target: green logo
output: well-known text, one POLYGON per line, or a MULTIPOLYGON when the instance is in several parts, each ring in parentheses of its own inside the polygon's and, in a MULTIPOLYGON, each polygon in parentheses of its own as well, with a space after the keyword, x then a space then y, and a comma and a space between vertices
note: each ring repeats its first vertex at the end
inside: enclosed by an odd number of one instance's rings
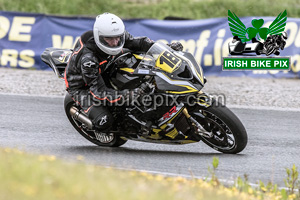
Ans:
POLYGON ((228 43, 229 53, 232 55, 246 55, 246 57, 224 57, 222 62, 223 70, 268 70, 272 69, 283 70, 289 70, 290 62, 289 57, 254 57, 253 52, 257 55, 265 54, 267 56, 273 54, 277 56, 280 55, 280 50, 284 50, 288 36, 285 30, 286 23, 287 19, 287 14, 286 10, 278 15, 269 27, 263 27, 264 23, 264 19, 254 19, 251 21, 252 27, 247 28, 239 18, 232 12, 228 9, 228 23, 233 36, 233 40, 228 43), (248 53, 253 55, 247 55, 248 53))
POLYGON ((228 23, 233 36, 233 40, 228 44, 229 50, 230 55, 241 55, 247 53, 255 53, 258 55, 264 54, 268 56, 272 54, 279 55, 281 50, 283 50, 286 44, 286 41, 288 37, 285 29, 287 18, 287 14, 286 10, 278 15, 269 27, 263 27, 264 21, 263 19, 254 19, 251 21, 252 27, 247 28, 239 18, 232 12, 228 9, 228 23))
POLYGON ((253 27, 250 27, 246 28, 246 27, 236 15, 229 10, 228 11, 228 20, 230 29, 233 35, 233 36, 237 36, 240 38, 242 42, 246 42, 251 40, 254 38, 266 40, 268 35, 281 35, 285 28, 287 18, 287 14, 286 10, 282 13, 280 13, 277 17, 271 24, 268 28, 264 27, 262 28, 264 21, 263 19, 252 19, 251 23, 253 27))

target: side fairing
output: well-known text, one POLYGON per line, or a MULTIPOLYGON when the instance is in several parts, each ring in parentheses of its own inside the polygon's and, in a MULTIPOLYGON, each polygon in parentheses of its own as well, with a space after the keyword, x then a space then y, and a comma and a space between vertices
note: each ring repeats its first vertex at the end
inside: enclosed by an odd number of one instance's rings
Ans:
POLYGON ((203 86, 199 84, 191 84, 190 81, 184 80, 172 79, 172 75, 162 72, 156 72, 155 80, 158 91, 167 93, 176 94, 181 94, 192 93, 197 92, 202 89, 203 86))

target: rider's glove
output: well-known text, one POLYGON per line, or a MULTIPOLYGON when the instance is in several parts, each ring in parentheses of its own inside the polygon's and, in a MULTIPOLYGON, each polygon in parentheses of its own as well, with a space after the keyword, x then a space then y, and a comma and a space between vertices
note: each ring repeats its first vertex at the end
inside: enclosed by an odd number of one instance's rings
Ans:
POLYGON ((183 45, 179 42, 173 42, 170 44, 167 45, 170 46, 173 50, 178 51, 182 51, 183 49, 183 45))

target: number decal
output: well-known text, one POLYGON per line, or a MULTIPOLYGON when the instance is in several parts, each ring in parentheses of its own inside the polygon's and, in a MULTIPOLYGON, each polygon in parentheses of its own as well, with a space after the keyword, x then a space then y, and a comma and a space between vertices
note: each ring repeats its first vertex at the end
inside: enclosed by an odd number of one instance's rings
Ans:
POLYGON ((156 62, 156 67, 160 68, 160 69, 169 73, 171 73, 176 70, 179 65, 180 67, 180 63, 181 65, 182 60, 175 56, 175 55, 168 51, 164 51, 159 57, 156 62))

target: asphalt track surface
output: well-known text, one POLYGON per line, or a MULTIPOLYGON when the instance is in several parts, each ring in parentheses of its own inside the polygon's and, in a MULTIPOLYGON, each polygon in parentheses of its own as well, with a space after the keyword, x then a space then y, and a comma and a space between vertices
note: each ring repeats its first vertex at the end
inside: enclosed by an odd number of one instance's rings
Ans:
POLYGON ((80 135, 75 130, 68 121, 63 110, 63 97, 41 97, 0 94, 0 103, 1 107, 0 118, 0 146, 17 148, 35 154, 55 155, 59 158, 75 161, 78 155, 84 156, 85 162, 124 169, 133 169, 168 175, 175 175, 201 177, 209 176, 207 168, 211 165, 214 156, 218 157, 220 162, 216 174, 221 179, 232 181, 238 177, 247 174, 251 183, 257 183, 259 179, 266 183, 270 181, 284 187, 284 180, 286 176, 285 168, 291 168, 293 164, 300 167, 300 158, 299 154, 300 144, 300 111, 274 110, 263 110, 239 108, 231 109, 241 119, 248 133, 248 144, 245 150, 236 155, 229 155, 220 153, 207 146, 203 142, 183 145, 172 145, 145 143, 132 141, 127 142, 124 146, 117 148, 98 147, 86 140, 80 135))

